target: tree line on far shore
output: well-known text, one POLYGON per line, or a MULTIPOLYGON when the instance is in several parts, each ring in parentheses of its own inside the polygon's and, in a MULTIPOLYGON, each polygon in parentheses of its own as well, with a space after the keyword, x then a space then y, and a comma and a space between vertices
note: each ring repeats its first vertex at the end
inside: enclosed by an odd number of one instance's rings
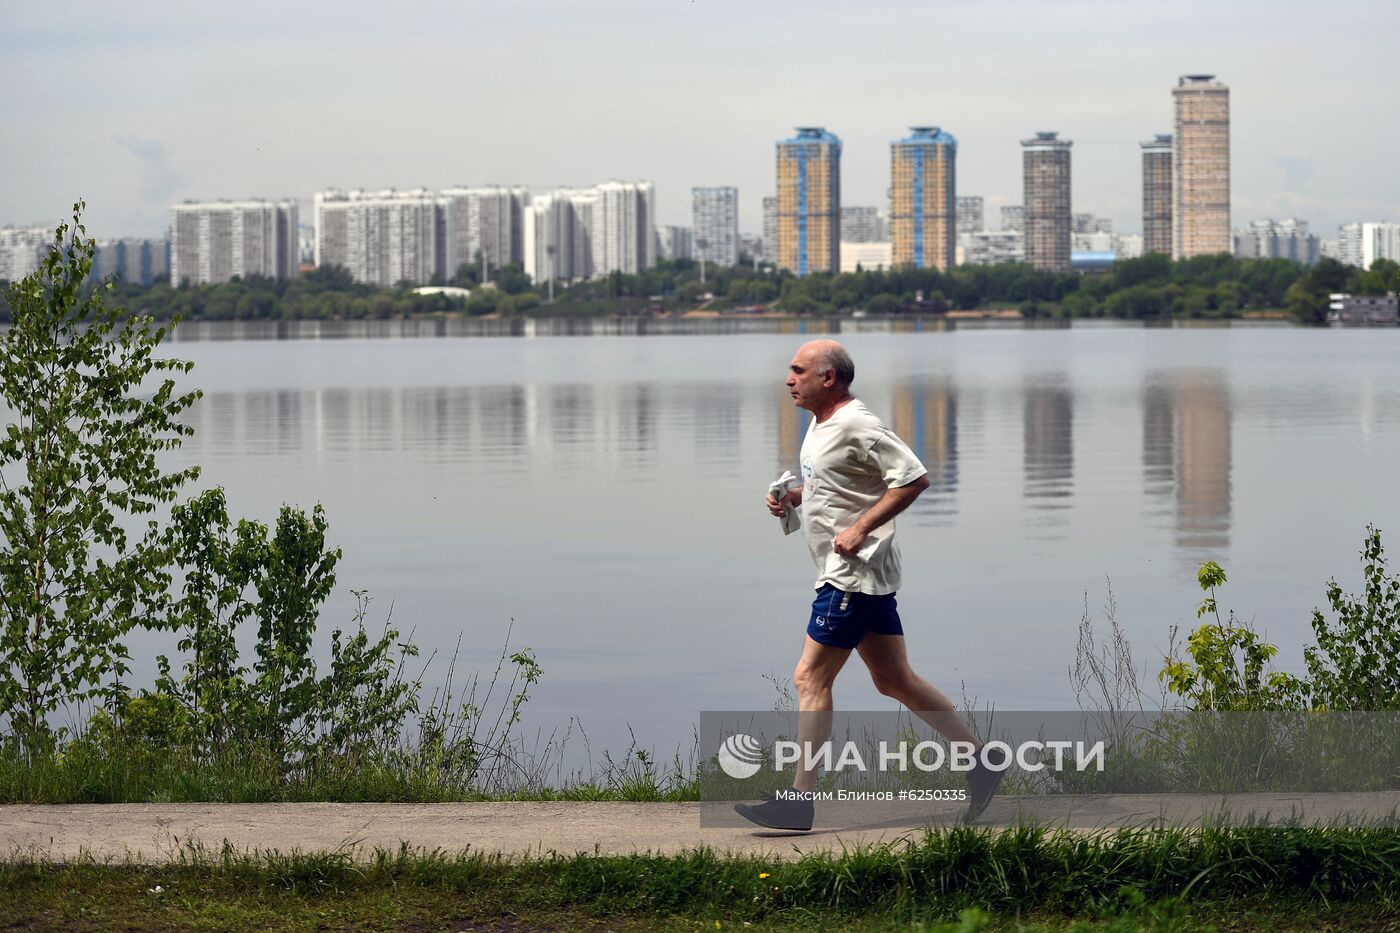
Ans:
MULTIPOLYGON (((1121 261, 1105 272, 1043 273, 1023 264, 957 267, 947 272, 909 267, 800 277, 746 261, 729 268, 707 264, 703 285, 699 263, 688 260, 666 261, 636 276, 616 272, 597 280, 557 285, 552 303, 543 285, 532 283, 518 264, 493 269, 491 287, 479 287, 479 266, 465 263, 445 284, 471 289, 471 295, 417 294, 407 282, 388 289, 357 283, 343 267, 321 267, 286 281, 256 277, 215 285, 173 287, 165 280, 146 287, 114 280, 113 297, 118 304, 163 320, 280 320, 391 319, 439 314, 516 316, 607 315, 702 309, 717 311, 766 310, 813 315, 936 313, 955 310, 1015 309, 1031 318, 1108 318, 1141 320, 1179 318, 1233 318, 1259 311, 1283 311, 1303 324, 1324 322, 1330 293, 1380 294, 1400 288, 1400 264, 1380 259, 1367 271, 1326 258, 1310 268, 1282 259, 1243 260, 1224 254, 1174 261, 1159 253, 1121 261)), ((9 308, 0 300, 0 320, 9 320, 9 308)))

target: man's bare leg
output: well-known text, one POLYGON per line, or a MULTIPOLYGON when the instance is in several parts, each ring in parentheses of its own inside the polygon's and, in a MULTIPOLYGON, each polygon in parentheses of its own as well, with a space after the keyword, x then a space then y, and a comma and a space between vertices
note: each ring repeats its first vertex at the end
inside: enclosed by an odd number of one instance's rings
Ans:
POLYGON ((896 700, 931 726, 950 741, 969 742, 979 748, 982 743, 957 713, 955 705, 942 690, 917 675, 908 662, 904 637, 900 635, 868 634, 861 641, 857 650, 868 668, 875 686, 879 692, 896 700))
MULTIPOLYGON (((837 675, 851 654, 851 649, 837 648, 821 644, 809 636, 805 639, 803 652, 794 674, 794 684, 799 700, 798 734, 799 748, 805 750, 810 748, 814 751, 830 737, 833 705, 832 686, 837 675)), ((799 767, 794 776, 794 789, 808 793, 815 790, 817 776, 816 770, 803 767, 803 760, 799 760, 799 767)))
MULTIPOLYGON (((954 704, 942 691, 916 674, 908 664, 904 636, 867 634, 861 641, 858 649, 870 672, 877 689, 883 694, 897 700, 951 741, 968 742, 980 750, 982 743, 957 713, 954 704)), ((965 822, 974 822, 988 805, 1005 773, 1005 759, 1000 767, 987 763, 980 755, 968 773, 969 806, 963 818, 965 822)))

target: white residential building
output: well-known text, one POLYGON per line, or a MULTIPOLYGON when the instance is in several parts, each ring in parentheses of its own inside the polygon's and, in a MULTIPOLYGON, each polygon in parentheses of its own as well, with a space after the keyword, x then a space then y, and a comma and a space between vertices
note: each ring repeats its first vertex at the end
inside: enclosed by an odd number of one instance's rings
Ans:
POLYGON ((1071 233, 1071 252, 1115 252, 1115 237, 1111 232, 1103 231, 1092 231, 1094 232, 1071 233))
POLYGON ((991 265, 1024 262, 1024 235, 1020 230, 1003 230, 996 231, 980 231, 959 236, 956 251, 956 264, 961 265, 991 265))
POLYGON ((92 275, 98 278, 114 275, 122 282, 144 286, 149 286, 154 279, 165 274, 167 270, 167 252, 170 244, 165 240, 127 239, 97 241, 92 275))
POLYGON ((680 226, 667 225, 657 228, 659 243, 659 255, 662 260, 686 260, 699 257, 694 247, 691 228, 680 226))
POLYGON ((1339 240, 1339 258, 1343 263, 1369 270, 1377 259, 1400 261, 1400 223, 1376 222, 1364 222, 1343 225, 1340 229, 1339 240))
POLYGON ((654 188, 650 182, 610 182, 588 189, 559 189, 549 194, 534 198, 525 212, 524 235, 525 271, 534 281, 590 279, 616 272, 638 275, 656 263, 658 240, 654 219, 654 188))
POLYGON ((878 243, 886 240, 884 221, 878 208, 873 206, 843 206, 841 210, 840 231, 842 243, 878 243))
POLYGON ((341 266, 348 270, 355 281, 382 287, 390 287, 404 282, 416 285, 428 284, 442 272, 441 236, 437 197, 423 189, 400 192, 392 190, 376 192, 328 190, 315 195, 316 227, 316 266, 341 266))
POLYGON ((1145 243, 1144 234, 1121 234, 1114 237, 1114 251, 1117 259, 1129 259, 1138 258, 1144 255, 1145 243))
POLYGON ((254 276, 281 279, 293 278, 298 268, 298 207, 295 201, 248 200, 244 201, 188 202, 172 206, 170 276, 172 284, 215 284, 254 276))
POLYGON ((54 229, 43 227, 15 228, 6 227, 0 230, 0 281, 17 281, 36 270, 54 243, 54 229))
POLYGON ((957 196, 956 201, 956 230, 957 234, 978 232, 986 229, 985 219, 984 200, 982 196, 957 196))
POLYGON ((617 271, 627 274, 638 274, 652 267, 656 260, 656 245, 654 199, 654 186, 649 182, 609 182, 595 187, 597 202, 592 221, 595 275, 602 276, 617 271))
POLYGON ((726 266, 736 265, 739 261, 741 244, 739 226, 738 189, 734 187, 697 187, 692 189, 692 227, 695 256, 708 262, 726 266))
POLYGON ((865 271, 888 269, 892 267, 893 245, 890 241, 878 242, 863 241, 859 242, 842 241, 840 245, 839 258, 841 273, 854 273, 859 269, 865 271))
POLYGON ((506 264, 522 262, 524 249, 523 221, 528 192, 524 187, 461 187, 447 188, 440 192, 442 251, 443 257, 442 274, 450 279, 463 264, 481 265, 484 259, 488 274, 506 264))
POLYGON ((777 232, 778 228, 777 215, 777 197, 765 197, 762 201, 762 238, 763 251, 761 259, 764 264, 775 266, 777 263, 777 232))
POLYGON ((1309 233, 1306 222, 1289 218, 1281 221, 1267 219, 1252 221, 1247 229, 1234 231, 1233 236, 1234 255, 1239 258, 1284 258, 1306 265, 1315 264, 1321 256, 1318 238, 1309 233))

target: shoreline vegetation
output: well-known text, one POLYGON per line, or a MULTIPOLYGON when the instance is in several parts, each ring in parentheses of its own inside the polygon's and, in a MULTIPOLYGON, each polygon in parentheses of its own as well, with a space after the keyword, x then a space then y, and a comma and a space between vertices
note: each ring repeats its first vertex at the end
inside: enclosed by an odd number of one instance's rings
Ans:
POLYGON ((1399 917, 1400 876, 1391 868, 1400 857, 1400 834, 1369 830, 1129 830, 1100 835, 1022 828, 996 832, 968 828, 934 832, 899 843, 784 860, 700 850, 677 855, 548 853, 528 858, 402 849, 355 860, 347 853, 210 852, 186 847, 172 864, 157 866, 84 860, 58 865, 15 855, 0 861, 0 911, 21 929, 129 929, 550 930, 759 929, 925 930, 934 933, 1069 930, 1090 933, 1391 929, 1399 917))
MULTIPOLYGON (((362 591, 350 624, 331 633, 328 660, 312 648, 341 555, 321 507, 284 506, 273 524, 230 515, 220 488, 184 498, 199 469, 165 474, 156 460, 193 431, 178 417, 201 393, 175 394, 173 374, 189 374, 193 364, 155 356, 169 329, 107 302, 119 290, 89 285, 93 248, 81 225, 81 202, 39 271, 5 291, 13 325, 0 336, 0 391, 11 418, 0 442, 0 803, 216 801, 691 800, 698 794, 699 750, 666 763, 636 746, 585 774, 561 775, 558 755, 575 727, 528 750, 517 732, 522 710, 544 672, 530 649, 505 646, 493 671, 463 676, 450 661, 440 688, 431 691, 415 646, 387 623, 372 632, 362 591), (130 684, 126 637, 138 628, 174 633, 177 648, 150 685, 130 684)), ((552 855, 519 861, 472 853, 381 852, 366 866, 340 854, 192 853, 173 866, 49 864, 16 852, 0 860, 0 912, 44 928, 83 929, 140 920, 144 928, 264 928, 270 923, 359 929, 441 927, 445 915, 497 929, 699 926, 903 928, 915 923, 950 933, 996 929, 1167 930, 1316 928, 1337 914, 1367 928, 1400 922, 1400 832, 1376 828, 1160 829, 1084 834, 1023 828, 934 832, 915 842, 774 863, 702 850, 678 856, 552 855)), ((1378 530, 1370 527, 1362 549, 1363 593, 1352 596, 1331 580, 1298 675, 1273 669, 1277 649, 1217 600, 1226 572, 1213 562, 1200 569, 1199 626, 1179 643, 1174 632, 1157 679, 1175 709, 1204 712, 1400 711, 1400 580, 1388 573, 1378 530)), ((1110 592, 1105 638, 1085 610, 1070 679, 1081 708, 1105 713, 1146 708, 1141 670, 1116 621, 1110 592)), ((1169 742, 1128 764, 1184 753, 1166 764, 1195 774, 1209 747, 1169 742)))
MULTIPOLYGON (((768 268, 709 266, 702 284, 698 262, 669 260, 640 275, 612 274, 598 280, 556 284, 552 302, 544 285, 531 282, 517 264, 493 270, 492 281, 482 288, 476 264, 465 264, 445 285, 471 292, 421 294, 408 284, 386 289, 355 283, 346 270, 335 267, 315 268, 289 280, 237 279, 224 284, 174 287, 164 280, 145 288, 113 280, 109 298, 116 304, 157 320, 214 321, 398 320, 428 317, 503 318, 729 317, 838 318, 867 316, 877 318, 1107 319, 1144 321, 1282 319, 1310 325, 1325 323, 1330 293, 1383 294, 1400 283, 1400 265, 1384 259, 1365 271, 1326 258, 1310 268, 1283 259, 1241 260, 1225 254, 1175 261, 1158 253, 1119 262, 1107 272, 1044 273, 1022 264, 958 267, 947 272, 919 268, 812 274, 801 278, 768 268)), ((9 319, 12 309, 0 299, 0 323, 9 319)))

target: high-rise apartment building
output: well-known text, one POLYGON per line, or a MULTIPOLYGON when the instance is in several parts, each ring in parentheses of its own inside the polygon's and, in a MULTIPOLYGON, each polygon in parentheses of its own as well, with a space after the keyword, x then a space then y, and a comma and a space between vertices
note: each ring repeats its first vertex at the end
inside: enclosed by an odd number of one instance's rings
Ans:
POLYGON ((650 182, 610 182, 587 189, 561 189, 533 199, 524 214, 524 270, 535 281, 588 279, 616 272, 636 275, 652 267, 657 260, 658 238, 655 224, 654 187, 650 182))
POLYGON ((956 164, 957 142, 953 136, 937 127, 912 127, 910 135, 891 144, 890 233, 894 266, 909 265, 947 270, 954 265, 956 242, 956 164))
POLYGON ((1229 88, 1211 75, 1185 75, 1172 90, 1175 120, 1172 159, 1173 182, 1172 189, 1172 257, 1177 259, 1231 252, 1230 193, 1229 88))
POLYGON ((522 262, 523 256, 523 213, 529 192, 521 187, 490 186, 486 187, 452 187, 440 191, 442 274, 450 279, 464 263, 479 268, 485 264, 488 280, 493 271, 506 264, 522 262))
POLYGON ((417 285, 426 284, 443 273, 442 232, 437 196, 423 189, 400 192, 391 189, 378 192, 328 190, 315 195, 316 229, 316 266, 341 266, 348 270, 355 281, 382 287, 389 287, 405 282, 417 285))
POLYGON ((246 201, 188 202, 172 206, 170 269, 171 284, 218 284, 239 277, 259 276, 284 280, 295 275, 298 268, 298 208, 295 201, 250 200, 246 201))
POLYGON ((872 243, 886 241, 885 226, 878 207, 871 206, 842 206, 841 211, 840 236, 843 243, 872 243))
POLYGON ((1087 212, 1081 212, 1072 214, 1072 232, 1076 234, 1094 234, 1103 233, 1112 234, 1113 223, 1111 219, 1103 217, 1087 212))
POLYGON ((17 281, 35 271, 47 255, 54 242, 54 228, 36 227, 22 228, 6 227, 0 230, 0 281, 9 282, 17 281))
POLYGON ((765 197, 762 201, 762 243, 763 247, 762 262, 768 265, 776 266, 778 259, 778 242, 777 197, 765 197))
POLYGON ((680 226, 669 225, 657 227, 659 246, 659 258, 671 261, 698 258, 694 243, 693 232, 691 228, 680 226))
POLYGON ((1024 238, 1020 230, 1003 230, 996 231, 983 230, 959 235, 956 259, 959 265, 992 265, 1024 262, 1024 238))
POLYGON ((1173 189, 1172 156, 1172 134, 1157 134, 1154 139, 1140 143, 1142 154, 1142 205, 1144 252, 1172 255, 1172 193, 1173 189))
POLYGON ((1120 234, 1113 237, 1113 250, 1117 259, 1121 260, 1141 257, 1144 253, 1143 236, 1139 234, 1120 234))
POLYGON ((1006 232, 1024 232, 1024 218, 1025 210, 1023 205, 1002 206, 999 211, 1000 217, 1000 230, 1006 232))
POLYGON ((1368 269, 1380 258, 1400 262, 1400 223, 1365 222, 1342 225, 1339 232, 1338 257, 1345 264, 1368 269))
POLYGON ((121 282, 149 287, 154 279, 166 273, 169 244, 165 239, 151 240, 132 238, 97 241, 92 274, 99 279, 114 274, 121 282))
POLYGON ((1313 265, 1320 259, 1318 238, 1308 232, 1307 222, 1291 218, 1278 221, 1267 219, 1252 221, 1247 229, 1236 231, 1233 235, 1233 251, 1236 258, 1287 259, 1305 265, 1313 265))
POLYGON ((837 136, 820 127, 799 127, 796 136, 776 144, 777 203, 776 207, 777 265, 800 276, 815 272, 836 272, 839 266, 840 220, 840 167, 842 144, 837 136))
POLYGON ((1025 258, 1034 268, 1047 271, 1071 271, 1071 140, 1061 140, 1056 132, 1038 132, 1035 138, 1023 141, 1024 231, 1025 258))
POLYGON ((958 235, 975 233, 986 229, 985 221, 984 200, 982 196, 957 196, 956 201, 956 231, 958 235))
POLYGON ((656 243, 654 197, 654 186, 649 182, 609 182, 595 187, 597 205, 592 218, 592 245, 596 275, 605 275, 615 271, 627 274, 638 274, 652 267, 656 261, 656 243))
POLYGON ((544 195, 535 196, 524 210, 524 271, 534 282, 547 282, 553 280, 569 281, 577 277, 574 273, 574 240, 577 227, 572 193, 567 188, 544 195))
POLYGON ((695 258, 723 266, 738 265, 741 245, 739 229, 738 190, 734 187, 697 187, 692 189, 692 233, 695 258))

